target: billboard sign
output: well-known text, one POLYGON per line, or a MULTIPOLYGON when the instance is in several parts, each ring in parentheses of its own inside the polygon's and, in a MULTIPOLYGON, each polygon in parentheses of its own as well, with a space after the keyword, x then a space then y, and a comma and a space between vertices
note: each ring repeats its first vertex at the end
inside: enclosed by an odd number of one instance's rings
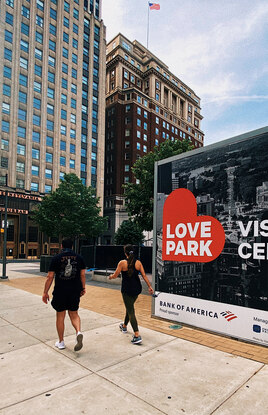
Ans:
POLYGON ((263 128, 219 143, 164 160, 156 162, 155 187, 154 235, 153 275, 156 293, 160 294, 154 299, 153 313, 157 316, 184 323, 268 346, 268 156, 268 128, 263 128))

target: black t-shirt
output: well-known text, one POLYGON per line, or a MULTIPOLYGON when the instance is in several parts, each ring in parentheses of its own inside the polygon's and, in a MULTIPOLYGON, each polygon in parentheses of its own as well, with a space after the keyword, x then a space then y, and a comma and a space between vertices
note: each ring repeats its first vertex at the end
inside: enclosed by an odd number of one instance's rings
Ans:
POLYGON ((67 290, 82 291, 82 285, 80 275, 80 271, 86 268, 83 258, 70 249, 64 249, 61 253, 52 258, 51 265, 50 263, 49 271, 55 271, 55 285, 54 290, 67 290))
POLYGON ((128 271, 121 271, 122 277, 122 281, 121 292, 129 295, 130 296, 136 296, 140 294, 142 290, 142 287, 140 279, 138 275, 139 271, 134 268, 134 270, 131 276, 128 275, 128 271))

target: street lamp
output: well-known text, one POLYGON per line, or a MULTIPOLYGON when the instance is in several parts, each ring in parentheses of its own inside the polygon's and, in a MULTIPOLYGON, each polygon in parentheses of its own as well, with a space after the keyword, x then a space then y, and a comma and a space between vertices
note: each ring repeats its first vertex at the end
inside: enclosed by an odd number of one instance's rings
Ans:
POLYGON ((3 254, 3 260, 2 275, 0 278, 3 279, 8 279, 8 277, 6 274, 6 256, 7 238, 7 213, 8 197, 8 193, 7 189, 8 185, 8 174, 6 174, 6 182, 5 201, 5 205, 4 224, 4 235, 3 254))

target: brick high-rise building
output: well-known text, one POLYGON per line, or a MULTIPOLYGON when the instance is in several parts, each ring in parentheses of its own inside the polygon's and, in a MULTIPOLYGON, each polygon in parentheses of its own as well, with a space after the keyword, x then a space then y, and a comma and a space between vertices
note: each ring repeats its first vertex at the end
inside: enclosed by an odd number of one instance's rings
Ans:
POLYGON ((0 203, 4 198, 6 172, 8 176, 8 256, 13 257, 36 257, 43 253, 50 253, 53 246, 52 241, 39 233, 38 228, 31 220, 29 215, 33 204, 39 201, 42 195, 56 189, 64 173, 72 172, 82 179, 83 183, 94 187, 102 205, 104 185, 105 99, 105 28, 100 17, 101 0, 0 0, 0 32, 2 41, 0 47, 0 99, 3 113, 0 118, 1 140, 0 175, 0 203))
POLYGON ((109 228, 102 239, 105 244, 113 243, 113 235, 124 219, 128 219, 124 204, 124 197, 123 184, 135 181, 131 169, 136 160, 146 154, 165 140, 189 139, 195 147, 203 146, 204 135, 201 129, 200 124, 203 117, 200 112, 200 99, 191 88, 170 72, 167 66, 147 49, 137 41, 132 42, 119 33, 107 46, 106 66, 106 141, 105 174, 104 215, 109 217, 109 228))

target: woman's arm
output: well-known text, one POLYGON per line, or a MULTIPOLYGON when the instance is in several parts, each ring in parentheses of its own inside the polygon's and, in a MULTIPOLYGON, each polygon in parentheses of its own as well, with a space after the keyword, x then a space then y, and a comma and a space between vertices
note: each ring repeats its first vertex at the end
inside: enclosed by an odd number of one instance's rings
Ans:
POLYGON ((121 273, 123 264, 123 261, 120 261, 117 266, 116 270, 115 270, 114 274, 110 275, 109 278, 109 279, 113 279, 117 278, 120 273, 121 273))
POLYGON ((145 273, 142 263, 138 260, 136 262, 137 270, 141 272, 142 277, 146 283, 147 284, 149 293, 152 294, 154 293, 154 291, 145 273))

